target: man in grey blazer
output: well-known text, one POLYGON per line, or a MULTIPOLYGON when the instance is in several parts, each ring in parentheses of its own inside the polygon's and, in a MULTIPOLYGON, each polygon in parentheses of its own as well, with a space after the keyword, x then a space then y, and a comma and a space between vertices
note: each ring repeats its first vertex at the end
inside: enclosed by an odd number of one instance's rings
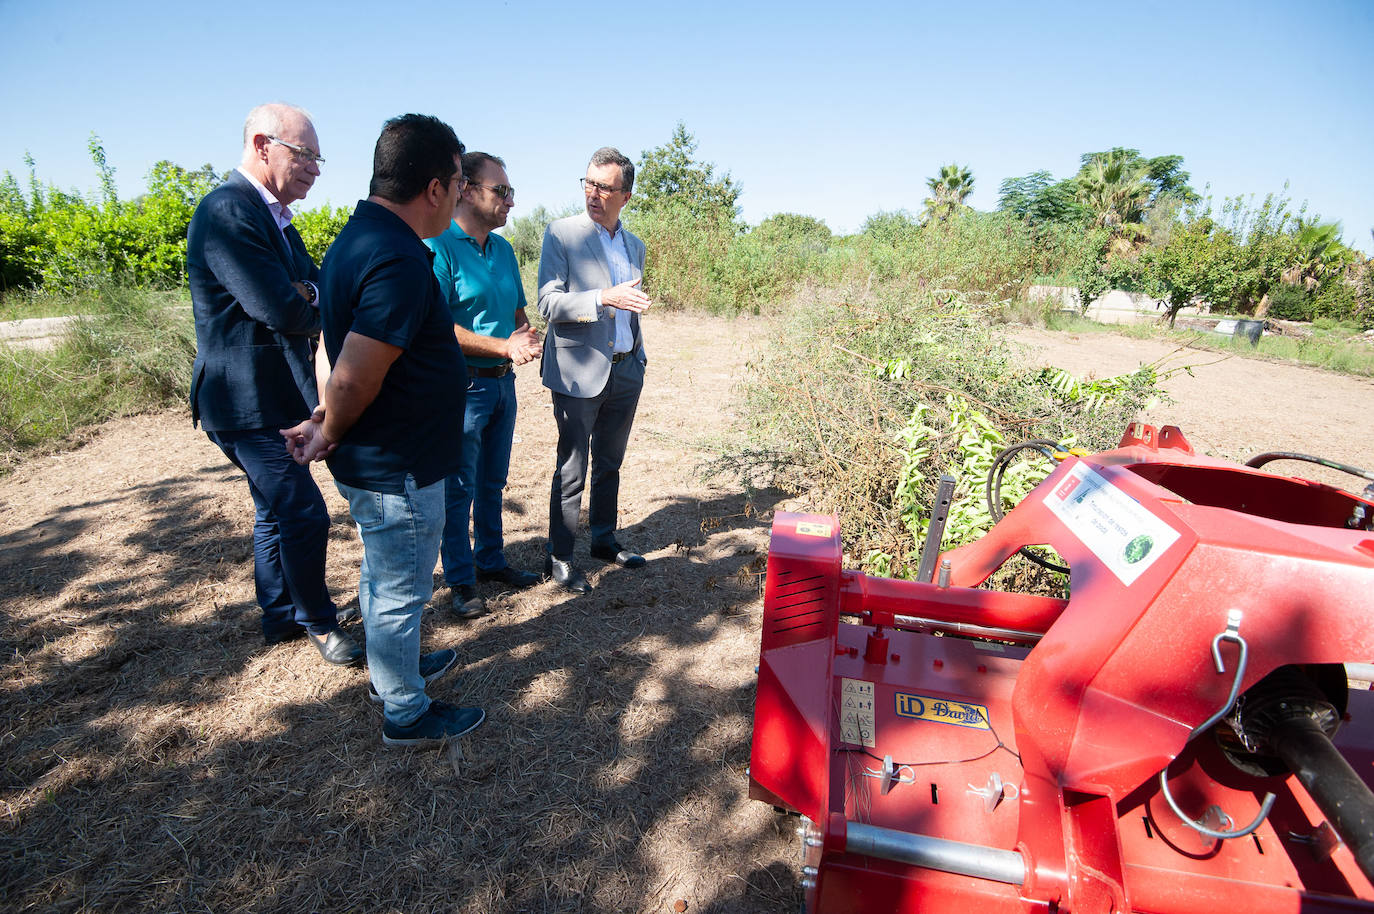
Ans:
POLYGON ((621 545, 616 538, 619 474, 642 386, 647 362, 639 318, 651 302, 640 288, 646 246, 623 227, 618 216, 633 192, 634 164, 614 148, 604 147, 594 153, 582 180, 587 212, 551 223, 544 236, 538 278, 538 307, 547 322, 541 380, 552 392, 554 416, 559 432, 556 469, 552 477, 546 574, 572 593, 587 593, 592 585, 572 561, 575 536, 589 465, 591 474, 589 503, 590 555, 631 569, 645 565, 644 558, 621 545))
POLYGON ((308 469, 293 462, 277 429, 294 425, 321 408, 312 354, 321 325, 317 299, 319 273, 291 220, 289 205, 305 197, 320 171, 319 140, 306 112, 282 103, 255 107, 245 121, 241 166, 199 203, 188 228, 187 263, 197 342, 190 394, 192 418, 236 466, 245 471, 256 510, 254 537, 256 597, 262 611, 262 633, 268 645, 307 636, 328 662, 343 665, 362 660, 363 650, 340 627, 325 581, 325 556, 330 520, 325 502, 308 469))

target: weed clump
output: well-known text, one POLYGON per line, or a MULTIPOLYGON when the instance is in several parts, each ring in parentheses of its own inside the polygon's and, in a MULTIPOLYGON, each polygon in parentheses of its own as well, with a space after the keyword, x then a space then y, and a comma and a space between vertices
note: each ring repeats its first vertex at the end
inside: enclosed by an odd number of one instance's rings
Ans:
MULTIPOLYGON (((994 333, 993 306, 974 303, 958 293, 933 294, 895 282, 873 292, 807 292, 798 297, 784 324, 749 370, 746 385, 750 442, 726 452, 716 469, 740 474, 753 483, 776 485, 796 495, 806 510, 839 515, 851 563, 877 574, 901 577, 913 574, 941 473, 956 477, 955 501, 943 546, 973 541, 993 524, 984 497, 984 482, 996 456, 1007 446, 1035 437, 1097 450, 1115 446, 1132 416, 1160 394, 1158 368, 1149 365, 1130 375, 1084 384, 1060 372, 1034 369, 994 333)), ((1014 468, 1003 486, 1004 507, 1010 507, 1047 473, 1048 463, 1037 471, 1014 468)))

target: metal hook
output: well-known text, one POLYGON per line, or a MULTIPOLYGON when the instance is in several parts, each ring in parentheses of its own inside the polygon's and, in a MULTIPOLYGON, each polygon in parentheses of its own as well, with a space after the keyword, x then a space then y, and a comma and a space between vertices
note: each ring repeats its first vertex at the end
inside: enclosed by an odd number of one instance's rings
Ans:
MULTIPOLYGON (((1239 649, 1233 681, 1225 704, 1215 713, 1190 733, 1188 742, 1209 729, 1228 714, 1236 702, 1243 680, 1248 658, 1248 645, 1238 631, 1243 612, 1232 608, 1228 613, 1227 628, 1212 639, 1211 650, 1216 670, 1219 675, 1225 674, 1225 664, 1220 652, 1220 644, 1223 640, 1235 643, 1239 649)), ((1172 811, 1187 825, 1202 834, 1212 838, 1226 840, 1245 836, 1256 830, 1268 816, 1276 798, 1273 793, 1267 793, 1256 818, 1248 825, 1238 830, 1220 830, 1211 828, 1198 820, 1194 820, 1183 812, 1173 797, 1168 786, 1168 765, 1159 774, 1161 793, 1172 811)), ((1223 819, 1231 822, 1231 817, 1218 810, 1223 819)))

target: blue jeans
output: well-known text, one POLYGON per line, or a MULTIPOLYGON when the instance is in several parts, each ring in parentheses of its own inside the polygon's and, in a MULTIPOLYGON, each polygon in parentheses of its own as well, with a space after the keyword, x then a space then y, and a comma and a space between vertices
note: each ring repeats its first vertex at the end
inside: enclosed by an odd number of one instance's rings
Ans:
POLYGON ((231 431, 206 431, 207 436, 246 474, 256 510, 253 539, 256 598, 262 612, 262 631, 269 641, 293 634, 300 625, 315 634, 324 634, 337 627, 336 607, 330 598, 325 581, 326 549, 330 519, 327 508, 309 468, 296 464, 284 447, 284 440, 275 428, 231 431))
POLYGON ((443 528, 443 487, 441 481, 422 488, 407 474, 404 494, 387 494, 351 487, 336 481, 336 487, 347 501, 364 546, 359 583, 359 603, 366 634, 366 652, 371 681, 384 703, 386 720, 405 727, 423 715, 430 705, 419 670, 422 609, 432 595, 432 576, 443 528))
POLYGON ((508 565, 503 550, 502 497, 507 481, 517 409, 514 371, 499 378, 471 377, 467 392, 459 471, 445 479, 446 517, 441 553, 444 579, 451 586, 475 584, 475 568, 497 572, 508 565), (470 516, 475 550, 468 533, 470 516))

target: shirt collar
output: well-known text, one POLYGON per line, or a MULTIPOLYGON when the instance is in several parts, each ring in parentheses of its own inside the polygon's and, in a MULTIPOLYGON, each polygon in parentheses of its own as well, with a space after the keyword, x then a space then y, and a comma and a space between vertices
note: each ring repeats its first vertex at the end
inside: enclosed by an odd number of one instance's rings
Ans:
POLYGON ((619 237, 623 227, 622 221, 618 219, 615 228, 614 233, 608 230, 602 225, 594 220, 593 223, 600 235, 609 240, 614 240, 614 238, 619 237))
POLYGON ((290 223, 294 215, 287 205, 281 203, 269 189, 240 165, 236 170, 250 182, 257 190, 277 221, 280 228, 284 229, 286 225, 290 223))

